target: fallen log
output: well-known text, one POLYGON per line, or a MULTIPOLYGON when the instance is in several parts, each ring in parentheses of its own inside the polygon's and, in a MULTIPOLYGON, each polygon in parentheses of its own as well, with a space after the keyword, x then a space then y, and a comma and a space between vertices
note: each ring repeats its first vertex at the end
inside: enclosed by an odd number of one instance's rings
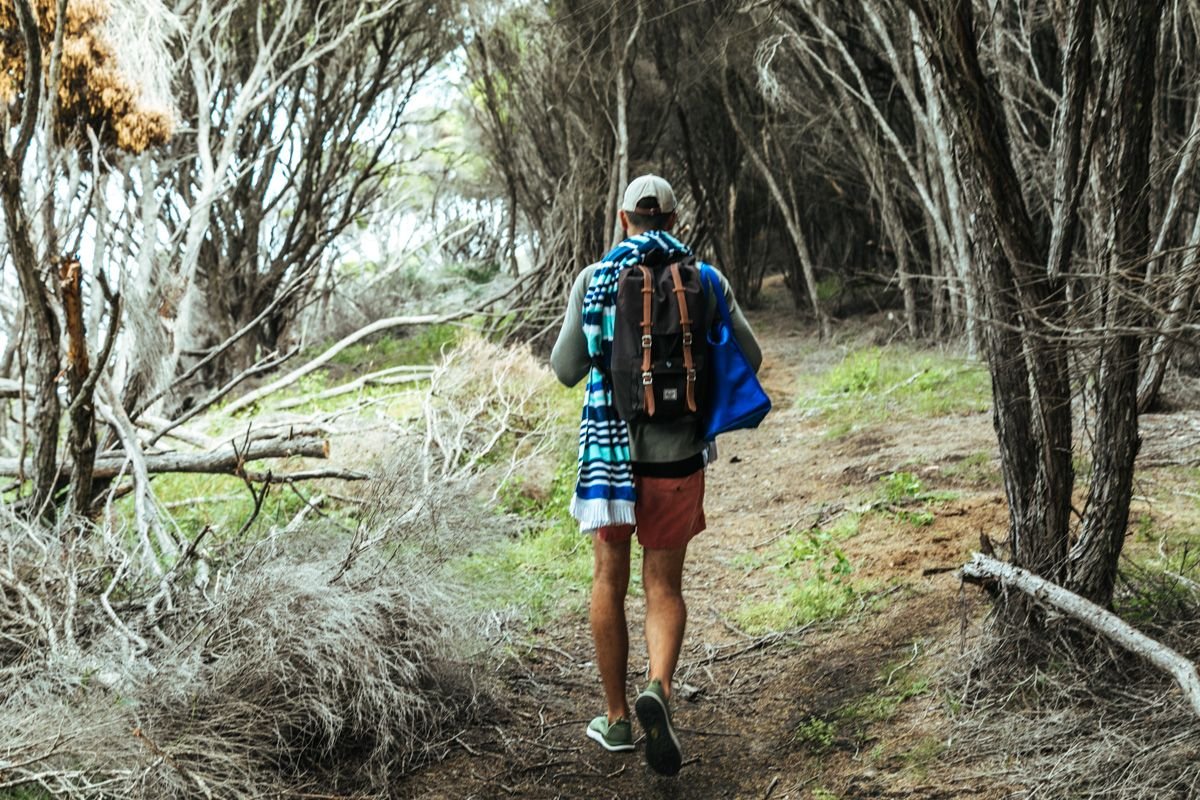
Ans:
POLYGON ((1028 594, 1040 603, 1047 605, 1098 632, 1172 676, 1197 715, 1200 716, 1200 681, 1195 664, 1179 653, 1135 629, 1115 614, 1060 586, 1014 565, 1003 562, 976 552, 972 561, 962 567, 963 580, 970 582, 997 581, 1028 594))
POLYGON ((393 317, 376 321, 347 336, 330 347, 317 357, 273 382, 238 398, 223 409, 224 414, 230 416, 293 384, 304 376, 326 364, 341 351, 372 334, 395 328, 439 324, 455 321, 477 314, 511 294, 516 287, 522 284, 518 281, 506 289, 471 308, 451 313, 393 317))
POLYGON ((347 383, 310 395, 292 398, 277 405, 280 410, 286 410, 319 401, 355 392, 369 385, 395 385, 426 380, 431 376, 433 366, 398 366, 370 373, 347 383))
MULTIPOLYGON (((230 444, 205 452, 175 452, 144 455, 147 473, 190 473, 235 474, 249 462, 266 459, 296 456, 325 459, 329 454, 328 440, 314 437, 295 438, 278 438, 252 441, 244 448, 237 448, 230 444)), ((123 455, 105 455, 96 459, 93 475, 97 478, 114 478, 121 472, 126 460, 123 455)), ((0 459, 0 476, 13 477, 21 474, 19 460, 15 458, 0 459)), ((60 474, 65 480, 70 474, 70 464, 60 466, 60 474)))

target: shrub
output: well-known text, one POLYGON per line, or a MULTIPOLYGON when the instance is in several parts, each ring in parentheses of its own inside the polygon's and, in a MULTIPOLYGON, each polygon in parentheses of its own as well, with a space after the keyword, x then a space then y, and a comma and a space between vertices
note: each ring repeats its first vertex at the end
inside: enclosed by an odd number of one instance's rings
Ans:
POLYGON ((199 570, 182 566, 159 576, 139 546, 110 530, 48 531, 6 517, 0 531, 0 677, 0 758, 6 782, 69 797, 256 797, 295 794, 301 787, 377 791, 425 756, 445 726, 473 715, 479 699, 465 661, 469 624, 450 591, 432 571, 394 557, 400 550, 387 531, 364 530, 346 550, 313 543, 344 541, 322 529, 280 530, 199 570))

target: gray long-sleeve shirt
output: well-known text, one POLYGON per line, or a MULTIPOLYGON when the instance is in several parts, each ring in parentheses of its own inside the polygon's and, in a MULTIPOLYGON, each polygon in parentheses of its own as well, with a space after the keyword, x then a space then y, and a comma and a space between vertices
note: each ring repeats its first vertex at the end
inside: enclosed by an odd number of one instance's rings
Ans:
MULTIPOLYGON (((582 305, 587 286, 598 265, 594 263, 580 272, 571 291, 563 324, 551 354, 551 365, 559 381, 568 386, 574 386, 588 374, 590 363, 582 325, 582 305)), ((691 422, 630 424, 631 454, 633 461, 647 463, 668 463, 692 458, 704 450, 706 445, 699 427, 691 422)), ((734 336, 750 364, 757 372, 762 360, 760 347, 734 296, 728 280, 715 269, 732 319, 734 336)), ((716 298, 709 294, 705 328, 710 327, 717 314, 716 298)))

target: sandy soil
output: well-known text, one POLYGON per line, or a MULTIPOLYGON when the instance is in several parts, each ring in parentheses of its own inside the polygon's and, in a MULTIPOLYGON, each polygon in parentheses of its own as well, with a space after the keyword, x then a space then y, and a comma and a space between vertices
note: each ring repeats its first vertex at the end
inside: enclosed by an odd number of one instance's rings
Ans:
MULTIPOLYGON (((585 724, 603 707, 584 614, 558 620, 498 676, 500 707, 487 722, 461 732, 445 758, 418 771, 395 788, 395 796, 419 798, 518 797, 525 798, 917 798, 1002 797, 1013 787, 981 785, 939 757, 952 730, 938 676, 962 656, 964 620, 975 627, 984 605, 973 590, 963 591, 954 570, 967 559, 983 531, 1001 537, 1007 522, 1002 494, 993 483, 972 483, 953 468, 965 458, 996 450, 990 419, 986 413, 894 425, 876 425, 836 440, 825 435, 824 425, 793 408, 797 379, 806 369, 841 358, 836 346, 819 346, 776 290, 768 307, 750 315, 768 356, 763 379, 777 407, 760 429, 723 438, 719 461, 710 468, 706 508, 710 528, 692 544, 684 585, 691 619, 679 669, 675 719, 684 747, 685 767, 675 779, 659 778, 645 766, 641 753, 609 755, 583 736, 585 724), (770 636, 750 637, 731 624, 731 614, 748 598, 769 598, 779 587, 777 573, 746 567, 742 553, 765 553, 788 528, 806 528, 827 512, 878 497, 878 477, 900 469, 917 473, 928 490, 952 490, 955 498, 933 505, 934 522, 919 528, 887 514, 865 514, 858 533, 841 545, 865 591, 861 609, 835 622, 770 636), (893 692, 887 680, 899 674, 932 676, 928 686, 881 716, 847 724, 845 708, 893 692), (797 734, 798 725, 827 720, 830 740, 819 745, 797 734)), ((644 666, 640 597, 630 597, 632 687, 641 683, 644 666)))

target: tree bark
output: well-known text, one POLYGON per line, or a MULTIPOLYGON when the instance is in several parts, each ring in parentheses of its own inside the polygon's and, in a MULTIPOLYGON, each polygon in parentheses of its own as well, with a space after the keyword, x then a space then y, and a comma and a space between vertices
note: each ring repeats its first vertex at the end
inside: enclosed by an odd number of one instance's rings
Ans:
POLYGON ((68 450, 72 463, 68 507, 73 515, 84 517, 91 502, 92 472, 96 451, 94 399, 85 394, 90 369, 83 308, 81 264, 73 258, 64 258, 59 267, 59 277, 68 345, 66 374, 69 394, 68 433, 68 450))
POLYGON ((955 121, 962 164, 970 174, 975 215, 984 227, 976 241, 978 265, 984 271, 989 305, 988 358, 993 380, 994 413, 1011 516, 1014 562, 1050 579, 1057 579, 1065 566, 1071 495, 1073 485, 1071 396, 1066 348, 1058 332, 1065 315, 1062 285, 1037 267, 1046 262, 1036 243, 1033 226, 1011 158, 1005 117, 981 67, 971 0, 935 3, 930 0, 907 0, 931 45, 930 56, 946 86, 946 96, 957 98, 949 110, 955 121), (999 247, 989 246, 993 234, 999 247))
POLYGON ((8 151, 4 138, 0 138, 0 184, 7 240, 27 310, 26 320, 32 326, 33 344, 29 367, 33 378, 27 384, 33 397, 32 414, 32 493, 28 501, 36 514, 51 509, 50 499, 58 475, 57 456, 60 421, 60 412, 56 391, 56 381, 59 373, 58 324, 52 305, 52 295, 39 273, 38 258, 31 233, 29 216, 24 205, 21 179, 26 155, 31 143, 42 97, 43 63, 37 21, 29 0, 16 0, 15 6, 25 44, 25 82, 18 137, 12 151, 8 151))
MULTIPOLYGON (((1110 4, 1109 26, 1110 76, 1106 101, 1105 169, 1100 175, 1101 209, 1110 231, 1104 261, 1104 322, 1106 330, 1138 330, 1145 316, 1134 300, 1143 284, 1139 261, 1147 255, 1150 243, 1148 188, 1150 173, 1151 117, 1147 112, 1153 102, 1156 80, 1155 65, 1162 1, 1116 0, 1110 4)), ((1070 588, 1101 605, 1110 604, 1128 519, 1132 490, 1134 460, 1140 443, 1137 420, 1138 356, 1140 337, 1131 333, 1109 334, 1101 349, 1097 379, 1096 427, 1092 449, 1092 477, 1080 537, 1070 553, 1070 588)))
POLYGON ((1062 275, 1071 256, 1079 226, 1078 210, 1083 188, 1087 181, 1087 159, 1084 152, 1083 121, 1091 72, 1092 35, 1094 24, 1094 0, 1074 0, 1071 5, 1063 58, 1064 87, 1055 126, 1056 154, 1051 235, 1047 267, 1050 275, 1056 277, 1062 275))
MULTIPOLYGON (((1192 300, 1200 283, 1197 273, 1196 247, 1200 247, 1200 216, 1198 216, 1171 287, 1168 313, 1153 338, 1145 362, 1138 390, 1138 409, 1143 413, 1155 405, 1174 345, 1173 329, 1181 323, 1193 306, 1192 300)), ((1169 257, 1163 254, 1169 236, 1184 205, 1195 169, 1197 151, 1200 147, 1200 97, 1195 97, 1193 115, 1167 203, 1151 255, 1153 259, 1147 266, 1147 282, 1154 280, 1157 265, 1169 257)))

